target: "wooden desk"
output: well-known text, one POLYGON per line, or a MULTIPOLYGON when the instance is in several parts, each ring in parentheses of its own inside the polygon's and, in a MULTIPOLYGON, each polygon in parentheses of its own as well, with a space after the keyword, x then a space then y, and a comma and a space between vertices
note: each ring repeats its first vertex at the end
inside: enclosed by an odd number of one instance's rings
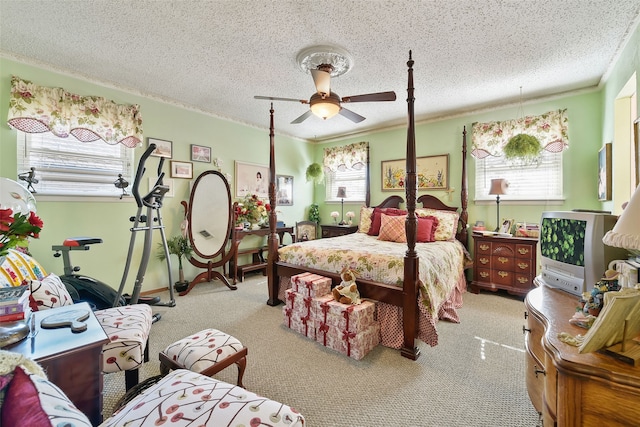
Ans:
MULTIPOLYGON (((245 272, 261 270, 266 275, 267 261, 264 253, 267 249, 262 243, 259 247, 239 249, 240 242, 246 237, 252 235, 266 237, 270 232, 269 228, 261 228, 259 229, 251 229, 235 230, 235 239, 231 242, 232 246, 236 248, 233 258, 229 262, 229 275, 233 280, 233 284, 236 284, 238 278, 243 281, 245 272), (248 264, 238 265, 238 255, 252 255, 252 262, 248 264)), ((279 235, 280 243, 283 241, 284 235, 286 232, 291 236, 292 242, 295 242, 295 237, 293 227, 278 227, 275 232, 279 235)))
POLYGON ((86 302, 44 311, 34 312, 36 329, 37 333, 33 339, 28 338, 12 346, 4 349, 22 354, 27 357, 38 362, 46 372, 49 379, 61 389, 80 411, 87 415, 93 425, 99 425, 102 421, 103 398, 102 394, 103 386, 102 359, 101 353, 103 344, 108 343, 109 339, 86 302), (89 317, 86 321, 87 330, 83 332, 73 333, 69 327, 50 329, 41 329, 40 324, 41 320, 53 314, 78 309, 84 309, 90 312, 89 317))
POLYGON ((558 333, 565 332, 572 335, 585 334, 586 330, 568 323, 578 304, 578 298, 563 291, 542 285, 536 277, 535 283, 538 287, 527 294, 525 301, 527 326, 522 328, 526 334, 526 383, 529 396, 536 410, 542 414, 544 426, 609 426, 637 426, 640 419, 640 367, 631 366, 599 352, 580 354, 577 348, 559 340, 558 333))

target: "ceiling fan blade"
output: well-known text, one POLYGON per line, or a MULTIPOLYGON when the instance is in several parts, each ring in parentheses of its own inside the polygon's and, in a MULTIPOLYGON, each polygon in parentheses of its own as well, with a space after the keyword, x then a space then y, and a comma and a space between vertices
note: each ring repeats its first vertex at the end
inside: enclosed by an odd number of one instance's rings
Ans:
POLYGON ((362 116, 354 112, 343 107, 339 110, 339 114, 347 118, 355 123, 359 123, 366 119, 362 116))
POLYGON ((365 94, 353 96, 346 96, 341 99, 342 102, 367 102, 390 101, 396 101, 396 94, 392 91, 387 91, 389 92, 384 92, 365 94))
POLYGON ((331 76, 329 72, 323 70, 313 69, 310 71, 313 77, 316 88, 318 94, 330 94, 330 78, 331 76))
POLYGON ((302 122, 312 115, 312 112, 309 108, 309 110, 291 122, 291 124, 298 124, 302 122))
POLYGON ((304 100, 289 98, 276 97, 260 96, 254 96, 254 99, 268 100, 277 101, 292 101, 299 102, 303 104, 308 104, 309 102, 308 100, 304 100))

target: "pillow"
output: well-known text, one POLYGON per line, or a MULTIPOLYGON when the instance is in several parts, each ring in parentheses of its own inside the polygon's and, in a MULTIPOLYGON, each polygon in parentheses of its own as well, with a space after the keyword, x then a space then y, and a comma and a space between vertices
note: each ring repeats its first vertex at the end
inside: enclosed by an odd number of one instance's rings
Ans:
POLYGON ((381 214, 385 214, 389 216, 401 216, 406 215, 407 211, 395 208, 379 208, 375 207, 372 215, 371 226, 367 234, 373 236, 379 235, 381 224, 381 214))
MULTIPOLYGON (((406 230, 405 225, 406 217, 402 216, 390 216, 382 213, 380 232, 378 238, 379 240, 396 242, 399 243, 406 243, 406 230)), ((417 242, 419 243, 434 242, 434 233, 438 220, 433 217, 423 217, 418 218, 417 229, 417 242)))
POLYGON ((384 214, 381 214, 381 223, 378 240, 388 241, 400 243, 406 243, 405 223, 406 217, 402 216, 392 216, 384 214))
POLYGON ((91 427, 91 423, 83 413, 79 411, 58 387, 49 381, 36 375, 29 375, 19 366, 15 368, 13 377, 6 390, 5 399, 1 414, 1 425, 12 426, 49 427, 53 425, 51 420, 55 420, 55 425, 59 426, 80 427, 91 427))
POLYGON ((417 216, 422 217, 432 216, 438 219, 438 223, 434 237, 436 241, 445 241, 454 239, 458 228, 459 213, 456 211, 439 210, 427 208, 419 208, 415 210, 417 216))
POLYGON ((31 296, 29 305, 33 311, 44 310, 74 304, 73 300, 65 285, 57 275, 51 273, 41 280, 31 280, 30 283, 31 296))
POLYGON ((362 206, 360 210, 360 218, 358 232, 362 233, 366 233, 370 230, 371 224, 372 214, 375 208, 370 207, 362 206))

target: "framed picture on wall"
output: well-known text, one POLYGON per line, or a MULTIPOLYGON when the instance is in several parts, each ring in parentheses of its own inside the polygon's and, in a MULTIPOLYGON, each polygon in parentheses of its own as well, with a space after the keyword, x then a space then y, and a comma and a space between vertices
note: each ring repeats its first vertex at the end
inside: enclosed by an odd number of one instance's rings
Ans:
POLYGON ((171 161, 170 175, 172 178, 176 178, 193 179, 193 165, 191 162, 175 161, 171 161))
POLYGON ((262 165, 235 161, 235 174, 236 196, 238 198, 242 198, 249 194, 254 194, 259 198, 268 198, 269 168, 262 165))
POLYGON ((191 161, 203 162, 207 163, 211 163, 211 148, 209 147, 191 144, 191 161))
POLYGON ((606 143, 604 147, 599 151, 598 158, 598 199, 601 201, 609 201, 612 197, 612 143, 606 143))
MULTIPOLYGON (((449 186, 449 153, 444 155, 428 156, 416 158, 417 186, 417 190, 448 190, 449 186)), ((382 191, 393 191, 404 190, 405 186, 404 182, 406 173, 406 160, 400 158, 399 160, 381 161, 381 167, 382 191)))
POLYGON ((280 206, 289 206, 293 205, 293 176, 285 175, 276 175, 276 204, 280 206))
POLYGON ((154 138, 148 137, 147 140, 148 146, 152 144, 156 144, 156 148, 151 154, 151 156, 168 158, 172 158, 172 141, 170 141, 154 138))

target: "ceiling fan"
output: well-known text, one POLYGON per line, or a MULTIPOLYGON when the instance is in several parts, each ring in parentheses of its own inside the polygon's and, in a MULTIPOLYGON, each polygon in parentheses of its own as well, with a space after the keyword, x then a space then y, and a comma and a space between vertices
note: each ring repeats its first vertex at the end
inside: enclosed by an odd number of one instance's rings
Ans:
POLYGON ((310 109, 290 123, 295 124, 301 123, 313 114, 325 120, 339 114, 356 123, 362 122, 366 118, 341 106, 342 103, 365 102, 396 101, 396 94, 392 91, 366 94, 352 96, 340 97, 330 89, 330 78, 334 67, 330 64, 322 63, 315 68, 310 70, 316 87, 316 91, 309 100, 288 98, 261 96, 254 96, 255 99, 261 99, 277 101, 294 101, 309 105, 310 109))

